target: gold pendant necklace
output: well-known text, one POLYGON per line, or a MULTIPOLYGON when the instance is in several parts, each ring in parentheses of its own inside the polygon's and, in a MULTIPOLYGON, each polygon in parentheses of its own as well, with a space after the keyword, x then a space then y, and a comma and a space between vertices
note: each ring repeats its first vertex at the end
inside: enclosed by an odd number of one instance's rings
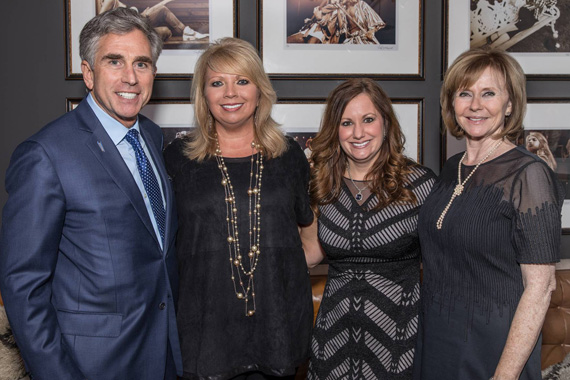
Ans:
POLYGON ((232 281, 236 297, 245 301, 245 316, 253 316, 256 311, 254 279, 254 273, 258 264, 260 253, 261 219, 261 184, 263 167, 263 156, 261 148, 253 142, 251 143, 252 149, 249 185, 247 192, 249 200, 249 244, 248 257, 244 259, 241 254, 238 227, 238 209, 234 190, 229 176, 228 169, 223 158, 218 139, 216 134, 216 158, 222 177, 221 183, 225 191, 226 217, 228 238, 227 238, 232 281), (244 265, 244 261, 248 262, 248 270, 244 265), (257 147, 258 153, 254 154, 257 147), (256 169, 254 174, 254 166, 256 169))
POLYGON ((458 165, 458 169, 457 184, 454 189, 453 193, 450 200, 442 212, 440 216, 437 221, 436 226, 438 230, 441 230, 443 221, 451 205, 456 197, 462 194, 464 187, 467 182, 472 176, 481 164, 489 158, 503 142, 503 138, 494 145, 484 158, 477 163, 475 167, 465 179, 462 183, 461 178, 461 166, 466 156, 467 152, 466 150, 458 165))

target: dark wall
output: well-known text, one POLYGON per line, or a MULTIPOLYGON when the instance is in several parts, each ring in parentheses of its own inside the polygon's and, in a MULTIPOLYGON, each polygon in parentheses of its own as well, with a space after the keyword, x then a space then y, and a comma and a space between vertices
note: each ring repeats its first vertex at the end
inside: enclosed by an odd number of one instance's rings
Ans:
MULTIPOLYGON (((65 55, 64 0, 7 1, 3 8, 3 17, 0 26, 0 38, 2 49, 0 64, 0 178, 2 185, 11 153, 21 141, 66 111, 66 98, 81 98, 86 94, 82 80, 65 80, 65 55)), ((438 172, 440 168, 441 146, 439 107, 439 91, 442 75, 442 60, 443 0, 424 0, 424 44, 425 81, 380 81, 381 85, 392 98, 424 98, 424 140, 423 163, 438 172)), ((273 80, 279 98, 324 98, 341 80, 273 80)), ((238 0, 240 37, 258 46, 259 38, 257 28, 258 20, 256 0, 238 0)), ((527 86, 529 97, 570 97, 570 81, 529 81, 527 86)), ((190 80, 160 80, 155 83, 153 98, 188 98, 190 80)), ((570 259, 570 235, 563 236, 563 255, 570 259)), ((3 184, 0 188, 0 207, 6 202, 7 196, 3 184)))

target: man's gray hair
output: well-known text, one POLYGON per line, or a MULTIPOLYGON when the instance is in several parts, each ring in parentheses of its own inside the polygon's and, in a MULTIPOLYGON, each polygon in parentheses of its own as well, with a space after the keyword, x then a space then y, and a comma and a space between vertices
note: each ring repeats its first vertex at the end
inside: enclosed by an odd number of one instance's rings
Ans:
POLYGON ((137 29, 141 31, 147 38, 150 44, 153 64, 156 68, 156 63, 162 50, 163 43, 161 38, 150 24, 148 18, 131 9, 119 7, 115 9, 104 12, 91 19, 83 28, 80 34, 80 55, 81 59, 87 61, 93 69, 95 57, 97 52, 100 39, 107 34, 114 34, 123 35, 137 29))

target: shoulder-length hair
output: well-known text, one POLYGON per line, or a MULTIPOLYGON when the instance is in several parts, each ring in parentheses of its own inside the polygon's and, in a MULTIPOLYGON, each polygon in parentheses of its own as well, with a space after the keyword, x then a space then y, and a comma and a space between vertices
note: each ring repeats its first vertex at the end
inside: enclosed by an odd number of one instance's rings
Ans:
POLYGON ((411 172, 411 166, 415 164, 403 154, 405 139, 389 98, 375 81, 365 78, 354 78, 346 81, 334 89, 329 95, 321 124, 321 128, 311 143, 312 151, 311 159, 313 167, 310 185, 311 203, 315 211, 318 205, 331 203, 338 199, 347 163, 347 157, 340 144, 339 137, 339 129, 344 112, 347 106, 354 98, 363 93, 369 96, 372 102, 383 118, 385 135, 378 157, 366 175, 365 180, 372 181, 371 191, 378 197, 378 203, 374 208, 381 208, 393 202, 416 202, 416 198, 412 191, 405 187, 408 183, 407 175, 411 172))
POLYGON ((208 107, 205 96, 206 76, 208 69, 217 72, 241 75, 248 78, 258 89, 260 95, 258 107, 255 112, 254 135, 257 142, 262 146, 264 155, 268 158, 279 157, 287 148, 286 140, 278 124, 271 116, 272 105, 276 102, 276 95, 269 79, 263 68, 262 62, 253 46, 247 42, 240 39, 227 37, 218 40, 210 45, 202 54, 197 62, 192 83, 191 98, 194 102, 196 127, 191 133, 185 149, 186 155, 191 159, 202 160, 215 154, 215 129, 212 122, 213 117, 208 107))
POLYGON ((464 136, 464 132, 457 122, 453 104, 457 92, 473 85, 488 67, 499 77, 504 80, 512 110, 510 115, 505 117, 505 125, 499 135, 500 139, 504 137, 513 142, 523 130, 523 121, 526 111, 526 77, 519 63, 511 56, 503 50, 484 48, 478 48, 466 51, 459 56, 452 64, 445 75, 440 94, 441 114, 445 126, 453 136, 460 138, 464 136))

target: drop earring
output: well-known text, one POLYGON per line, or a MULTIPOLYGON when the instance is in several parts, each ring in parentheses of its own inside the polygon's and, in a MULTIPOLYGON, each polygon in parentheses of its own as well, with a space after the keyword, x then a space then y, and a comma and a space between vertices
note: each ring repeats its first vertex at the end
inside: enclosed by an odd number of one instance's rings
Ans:
POLYGON ((208 130, 211 131, 213 130, 213 119, 211 114, 208 110, 208 130))

